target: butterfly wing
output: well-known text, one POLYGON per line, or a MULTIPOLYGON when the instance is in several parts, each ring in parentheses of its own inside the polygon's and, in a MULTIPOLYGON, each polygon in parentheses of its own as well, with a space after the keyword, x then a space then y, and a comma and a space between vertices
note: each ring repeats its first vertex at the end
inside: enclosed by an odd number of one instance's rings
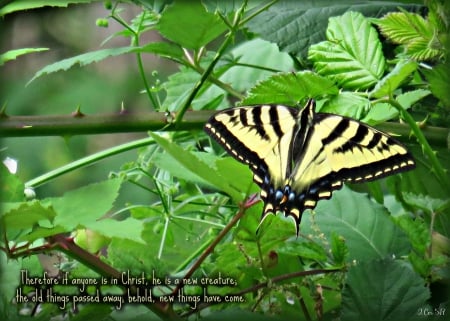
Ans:
POLYGON ((307 208, 314 209, 319 199, 329 199, 333 191, 342 187, 343 181, 355 183, 369 181, 414 168, 415 164, 412 157, 405 147, 388 135, 367 125, 351 119, 337 115, 314 113, 313 125, 308 133, 307 142, 302 150, 295 151, 293 156, 296 164, 288 181, 289 190, 286 194, 286 201, 283 206, 285 214, 293 216, 297 223, 300 223, 302 211, 307 208))
POLYGON ((290 146, 296 131, 298 110, 283 106, 263 105, 261 106, 232 108, 215 114, 205 125, 205 131, 221 144, 227 152, 240 162, 248 164, 254 175, 254 180, 261 188, 261 197, 264 202, 264 213, 271 211, 276 211, 272 203, 267 201, 274 186, 283 186, 291 160, 290 151, 290 146))
POLYGON ((281 211, 295 220, 298 234, 302 213, 306 208, 313 209, 320 199, 329 199, 333 191, 342 187, 343 181, 354 182, 368 181, 413 168, 415 164, 413 159, 404 146, 389 136, 365 124, 339 115, 315 113, 315 104, 313 100, 309 100, 306 106, 300 111, 290 107, 269 105, 235 108, 220 112, 213 116, 205 126, 205 130, 223 146, 235 159, 248 165, 254 174, 254 180, 261 188, 261 197, 264 202, 262 220, 270 213, 281 211))

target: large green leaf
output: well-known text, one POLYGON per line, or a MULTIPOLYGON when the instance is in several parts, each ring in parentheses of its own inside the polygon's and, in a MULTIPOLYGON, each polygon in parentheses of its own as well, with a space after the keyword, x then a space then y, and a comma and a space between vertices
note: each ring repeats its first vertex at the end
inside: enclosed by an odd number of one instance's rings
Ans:
MULTIPOLYGON (((354 192, 345 186, 342 190, 334 192, 331 200, 318 202, 315 212, 314 219, 321 231, 325 233, 330 238, 333 232, 343 236, 348 247, 349 251, 348 260, 366 260, 374 258, 382 258, 393 255, 400 256, 408 254, 410 250, 410 245, 407 237, 403 231, 396 226, 394 222, 390 219, 385 208, 378 204, 368 199, 366 195, 354 192)), ((305 234, 316 234, 307 221, 305 214, 303 220, 301 227, 301 232, 305 234)))
POLYGON ((276 103, 279 104, 285 104, 289 106, 294 106, 298 104, 298 102, 308 97, 314 97, 322 95, 334 95, 338 93, 338 89, 333 83, 333 82, 321 76, 306 70, 306 72, 276 74, 261 82, 251 89, 249 95, 240 103, 243 105, 268 104, 276 103))
POLYGON ((376 31, 362 14, 355 12, 348 12, 339 17, 331 18, 326 32, 327 40, 310 47, 308 58, 312 61, 317 72, 322 75, 333 79, 340 85, 345 88, 354 89, 366 89, 377 83, 384 73, 385 63, 381 44, 376 31))
POLYGON ((418 318, 421 307, 425 306, 426 301, 430 296, 429 290, 425 285, 425 281, 408 266, 405 262, 388 259, 383 260, 375 260, 364 262, 350 268, 347 277, 346 284, 342 293, 342 306, 341 321, 380 320, 390 320, 394 321, 401 320, 412 320, 418 318))
POLYGON ((196 156, 179 146, 174 142, 172 142, 154 133, 150 133, 150 136, 168 153, 175 159, 178 164, 178 169, 182 168, 184 170, 189 171, 211 185, 226 193, 236 200, 241 200, 242 196, 230 183, 227 179, 217 174, 216 170, 196 156))
POLYGON ((328 113, 337 114, 359 120, 364 115, 370 104, 369 100, 365 97, 353 92, 349 92, 343 91, 329 99, 320 109, 319 111, 324 113, 328 113))
POLYGON ((166 8, 163 12, 158 25, 158 29, 164 37, 174 42, 179 44, 183 47, 191 49, 198 49, 204 46, 217 37, 226 30, 226 26, 219 17, 211 13, 207 12, 200 2, 178 1, 166 8))
POLYGON ((234 66, 225 72, 220 78, 222 82, 231 84, 234 89, 243 92, 249 89, 258 82, 264 80, 275 72, 287 72, 293 69, 293 62, 291 57, 286 53, 280 52, 276 45, 261 39, 255 39, 247 41, 233 49, 231 53, 236 62, 242 65, 234 66))
POLYGON ((114 237, 127 239, 138 242, 144 243, 144 242, 141 236, 143 229, 143 223, 139 220, 130 217, 126 219, 121 221, 115 220, 110 218, 96 221, 89 224, 89 229, 97 232, 104 236, 109 237, 114 237))
POLYGON ((367 1, 369 0, 339 2, 332 0, 320 0, 316 1, 279 1, 267 10, 258 15, 248 23, 249 29, 264 39, 276 43, 282 51, 288 52, 298 56, 306 56, 309 46, 325 39, 325 31, 330 17, 337 16, 349 11, 357 11, 362 13, 366 16, 379 17, 390 11, 396 10, 400 7, 408 8, 410 10, 417 10, 422 6, 413 4, 406 5, 399 1, 367 1))
POLYGON ((48 199, 49 205, 50 203, 57 214, 53 224, 62 226, 68 231, 72 231, 80 227, 89 228, 91 223, 94 224, 101 217, 107 214, 112 207, 114 202, 117 197, 121 183, 121 179, 112 179, 101 182, 88 185, 72 191, 67 192, 61 197, 48 199))

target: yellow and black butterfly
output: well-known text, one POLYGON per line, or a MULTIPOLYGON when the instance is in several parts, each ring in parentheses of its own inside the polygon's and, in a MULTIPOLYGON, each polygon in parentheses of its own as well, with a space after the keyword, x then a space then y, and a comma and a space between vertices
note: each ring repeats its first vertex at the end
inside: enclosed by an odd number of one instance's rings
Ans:
POLYGON ((270 213, 283 212, 286 217, 291 216, 295 221, 298 235, 302 214, 305 209, 314 209, 319 199, 329 199, 332 195, 333 190, 340 189, 344 181, 353 183, 369 181, 402 171, 411 169, 415 167, 414 159, 404 146, 388 135, 367 125, 343 116, 324 113, 315 113, 315 101, 310 99, 302 110, 280 105, 263 105, 233 108, 218 112, 205 124, 205 131, 224 147, 227 152, 240 162, 248 164, 254 175, 253 180, 262 189, 260 194, 264 204, 261 221, 270 213))

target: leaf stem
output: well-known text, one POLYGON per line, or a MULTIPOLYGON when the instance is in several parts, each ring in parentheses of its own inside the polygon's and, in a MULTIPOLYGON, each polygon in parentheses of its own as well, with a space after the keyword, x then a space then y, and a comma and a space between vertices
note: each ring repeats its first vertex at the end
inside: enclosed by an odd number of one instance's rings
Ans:
POLYGON ((450 183, 447 177, 446 173, 444 169, 437 158, 436 153, 432 149, 424 135, 420 129, 418 125, 413 118, 402 106, 402 105, 392 98, 390 98, 385 101, 395 107, 399 112, 403 119, 407 122, 411 129, 421 146, 424 153, 428 158, 431 162, 432 168, 438 180, 441 184, 446 190, 450 191, 450 183))
POLYGON ((242 16, 242 13, 246 5, 246 0, 236 13, 234 19, 232 27, 226 36, 225 40, 219 48, 214 57, 212 61, 202 75, 199 81, 195 85, 183 106, 177 114, 174 122, 175 123, 176 128, 183 118, 184 115, 190 106, 195 97, 203 85, 210 76, 215 66, 218 62, 224 53, 226 49, 231 42, 234 38, 235 33, 239 25, 239 22, 242 16))

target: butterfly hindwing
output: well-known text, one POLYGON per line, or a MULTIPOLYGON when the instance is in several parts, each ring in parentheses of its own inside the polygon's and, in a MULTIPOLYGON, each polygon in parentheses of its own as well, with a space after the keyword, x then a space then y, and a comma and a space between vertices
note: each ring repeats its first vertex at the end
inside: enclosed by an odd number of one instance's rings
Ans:
POLYGON ((315 113, 315 104, 313 100, 309 100, 306 106, 301 110, 279 105, 268 105, 234 108, 215 114, 205 126, 205 130, 213 137, 236 159, 249 165, 254 174, 254 180, 261 188, 261 197, 264 202, 262 220, 270 213, 282 212, 295 220, 298 234, 302 213, 306 208, 313 209, 320 199, 329 199, 333 191, 342 187, 343 182, 363 182, 379 178, 413 168, 415 164, 413 159, 404 146, 386 134, 367 125, 343 116, 331 114, 315 113))

